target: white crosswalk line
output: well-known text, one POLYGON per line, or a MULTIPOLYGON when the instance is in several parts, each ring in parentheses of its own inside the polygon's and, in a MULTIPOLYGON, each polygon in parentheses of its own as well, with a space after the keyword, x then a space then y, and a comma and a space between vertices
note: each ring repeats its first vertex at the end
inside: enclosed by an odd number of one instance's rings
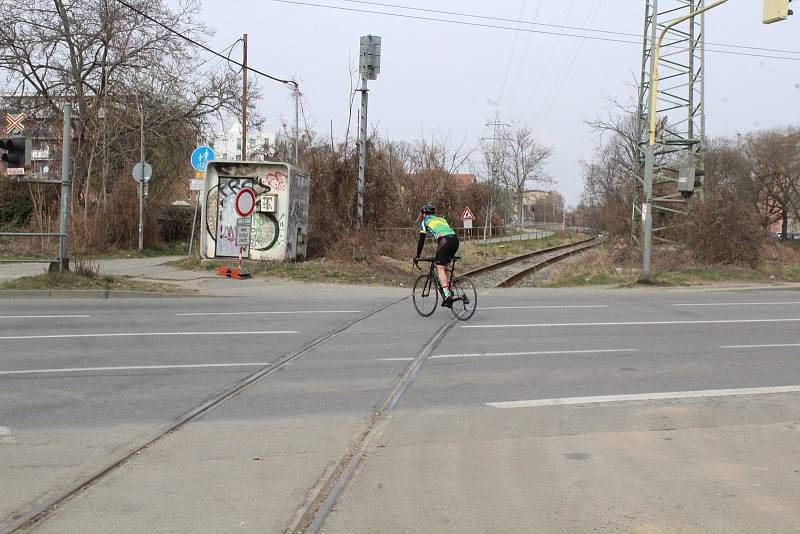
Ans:
POLYGON ((503 402, 491 402, 486 404, 491 407, 503 409, 520 408, 528 408, 549 406, 575 405, 605 403, 614 403, 630 401, 643 401, 666 400, 755 395, 791 393, 800 392, 800 385, 789 386, 750 388, 690 391, 646 393, 580 397, 574 397, 543 399, 503 402))
POLYGON ((6 427, 0 426, 0 444, 13 444, 17 443, 16 438, 11 434, 10 429, 6 427))

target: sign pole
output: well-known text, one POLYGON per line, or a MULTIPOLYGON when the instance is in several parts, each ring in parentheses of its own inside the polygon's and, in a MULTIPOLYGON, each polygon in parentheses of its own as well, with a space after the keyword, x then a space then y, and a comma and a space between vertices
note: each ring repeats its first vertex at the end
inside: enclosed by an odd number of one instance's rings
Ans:
MULTIPOLYGON (((144 196, 145 178, 143 172, 139 185, 139 216, 138 239, 138 249, 140 253, 143 250, 144 238, 144 196)), ((140 163, 142 170, 144 167, 144 114, 143 105, 140 104, 140 163)))
POLYGON ((200 196, 199 191, 196 197, 196 203, 192 223, 192 227, 190 241, 189 252, 189 256, 191 259, 193 243, 195 232, 196 223, 198 208, 200 201, 200 196))
POLYGON ((59 262, 59 273, 69 269, 68 250, 68 223, 70 180, 71 138, 71 114, 72 108, 70 103, 65 102, 63 106, 63 129, 61 183, 60 227, 59 262))

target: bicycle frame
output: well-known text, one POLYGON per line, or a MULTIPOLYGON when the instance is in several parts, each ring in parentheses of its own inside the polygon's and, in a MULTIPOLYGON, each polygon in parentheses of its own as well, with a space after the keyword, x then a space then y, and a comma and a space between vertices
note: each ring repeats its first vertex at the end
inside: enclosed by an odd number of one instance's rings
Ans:
MULTIPOLYGON (((429 272, 429 278, 433 279, 435 285, 440 296, 444 299, 444 291, 436 271, 435 258, 424 258, 419 261, 426 261, 430 263, 429 272)), ((448 282, 449 286, 452 287, 455 269, 456 259, 455 257, 451 262, 449 270, 446 265, 445 268, 446 272, 449 273, 448 282)), ((456 297, 452 300, 456 301, 463 300, 459 297, 456 297)), ((425 296, 427 296, 429 289, 426 287, 425 296)))

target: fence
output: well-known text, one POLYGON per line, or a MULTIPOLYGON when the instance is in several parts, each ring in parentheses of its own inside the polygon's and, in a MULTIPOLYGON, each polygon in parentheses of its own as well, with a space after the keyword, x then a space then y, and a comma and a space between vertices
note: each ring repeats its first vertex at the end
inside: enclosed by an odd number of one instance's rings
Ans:
MULTIPOLYGON (((484 242, 484 227, 478 227, 468 229, 461 227, 454 228, 460 240, 467 241, 479 241, 488 243, 514 241, 523 241, 533 239, 540 239, 561 231, 564 226, 556 223, 532 223, 521 229, 505 226, 493 226, 486 229, 486 238, 484 242)), ((377 228, 373 230, 383 233, 400 236, 412 234, 418 231, 418 227, 397 227, 393 228, 377 228)))

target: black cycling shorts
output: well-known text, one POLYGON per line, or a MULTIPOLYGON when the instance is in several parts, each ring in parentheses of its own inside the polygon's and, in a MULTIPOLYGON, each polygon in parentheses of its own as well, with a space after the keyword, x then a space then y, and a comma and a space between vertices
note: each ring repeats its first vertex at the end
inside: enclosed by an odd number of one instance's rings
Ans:
POLYGON ((435 258, 435 264, 445 266, 453 259, 456 254, 459 247, 459 241, 456 235, 442 237, 438 241, 438 246, 435 258))

